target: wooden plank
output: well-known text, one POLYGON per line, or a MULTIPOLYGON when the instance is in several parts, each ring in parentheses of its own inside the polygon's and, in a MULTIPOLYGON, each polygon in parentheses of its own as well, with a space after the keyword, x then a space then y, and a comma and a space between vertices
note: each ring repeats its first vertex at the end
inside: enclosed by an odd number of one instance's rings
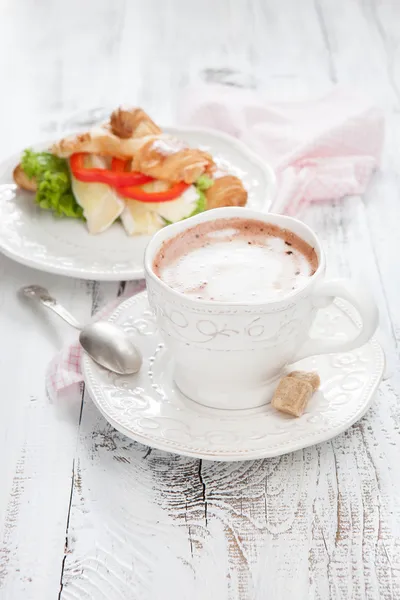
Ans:
MULTIPOLYGON (((70 499, 73 462, 81 405, 80 395, 73 396, 70 403, 51 405, 45 393, 44 380, 48 362, 63 345, 75 338, 76 334, 59 320, 17 299, 16 292, 23 284, 38 283, 47 287, 83 321, 90 317, 92 306, 111 296, 105 288, 37 272, 15 264, 4 257, 0 257, 0 374, 3 401, 0 405, 0 438, 2 442, 3 458, 0 467, 0 591, 1 598, 54 598, 58 596, 65 540, 65 531, 70 499)), ((63 2, 22 3, 3 3, 0 24, 0 76, 13 93, 3 93, 0 100, 2 132, 0 143, 0 157, 6 156, 32 142, 51 136, 58 118, 74 107, 74 102, 63 89, 64 59, 68 66, 66 85, 80 97, 83 91, 70 76, 79 57, 82 74, 82 55, 69 56, 68 44, 74 45, 69 32, 75 29, 75 34, 84 38, 89 17, 97 31, 95 38, 100 46, 109 34, 113 14, 118 16, 119 12, 112 2, 101 2, 103 9, 95 23, 89 6, 78 11, 87 20, 74 25, 76 12, 59 19, 63 2)), ((93 83, 85 86, 88 106, 102 100, 93 83)), ((113 54, 110 47, 102 63, 113 63, 113 54)), ((115 295, 118 286, 113 285, 111 295, 115 295)))
POLYGON ((2 285, 0 293, 0 329, 2 333, 0 341, 0 375, 3 401, 0 405, 0 434, 3 456, 0 468, 1 484, 0 499, 0 589, 3 598, 30 597, 45 597, 51 589, 56 593, 59 577, 59 567, 63 552, 63 532, 68 505, 68 492, 70 488, 72 460, 76 442, 76 431, 80 410, 79 398, 67 406, 51 406, 46 396, 44 382, 46 365, 63 343, 74 338, 71 330, 19 300, 16 295, 18 288, 34 281, 47 286, 81 318, 85 316, 85 306, 91 303, 85 286, 77 282, 32 272, 2 257, 0 263, 2 285))
MULTIPOLYGON (((393 257, 397 234, 397 224, 400 218, 398 175, 400 171, 400 158, 398 150, 398 137, 400 129, 399 111, 399 93, 400 58, 398 51, 398 29, 399 7, 396 3, 366 2, 349 2, 340 7, 326 0, 319 0, 322 12, 327 23, 327 36, 331 45, 339 83, 354 83, 385 110, 386 128, 386 136, 381 169, 375 176, 371 186, 365 195, 366 219, 365 225, 369 228, 379 280, 371 281, 374 289, 382 289, 380 302, 382 318, 386 323, 386 330, 399 340, 400 317, 398 305, 398 292, 399 280, 398 269, 393 269, 393 257), (388 244, 389 239, 394 241, 388 244)), ((368 276, 369 262, 360 260, 360 269, 368 276)), ((398 359, 398 350, 392 359, 398 359)))

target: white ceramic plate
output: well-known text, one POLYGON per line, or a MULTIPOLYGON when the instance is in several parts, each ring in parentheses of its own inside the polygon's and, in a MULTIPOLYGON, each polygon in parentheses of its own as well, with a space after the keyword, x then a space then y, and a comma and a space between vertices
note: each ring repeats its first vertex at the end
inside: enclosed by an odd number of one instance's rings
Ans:
MULTIPOLYGON (((85 356, 83 363, 85 381, 90 394, 100 411, 113 426, 127 436, 144 444, 163 450, 208 460, 233 461, 277 456, 328 440, 348 428, 364 414, 370 405, 383 373, 384 357, 382 349, 374 337, 360 349, 347 353, 314 357, 299 362, 294 368, 308 370, 317 370, 321 378, 321 390, 313 396, 302 418, 294 418, 278 413, 269 405, 255 409, 230 411, 207 408, 185 398, 174 385, 172 378, 173 363, 171 357, 162 344, 153 313, 149 307, 146 293, 142 293, 121 304, 109 319, 133 335, 144 356, 144 363, 140 373, 133 376, 120 376, 109 373, 85 356)), ((341 301, 319 312, 311 334, 317 337, 335 337, 337 330, 352 338, 359 327, 355 311, 346 303, 341 301)))
MULTIPOLYGON (((149 240, 148 236, 128 236, 120 223, 116 223, 107 231, 96 236, 90 236, 84 223, 73 219, 57 219, 45 211, 41 210, 34 204, 32 194, 20 190, 16 192, 11 185, 13 169, 20 160, 20 155, 15 155, 0 165, 0 251, 18 262, 37 269, 62 275, 106 281, 139 279, 143 277, 143 262, 144 250, 149 240)), ((264 211, 268 210, 274 193, 275 177, 271 168, 239 141, 225 134, 212 130, 174 127, 164 131, 184 140, 193 147, 204 147, 219 159, 226 162, 228 166, 242 178, 249 193, 248 207, 264 211)), ((42 145, 36 149, 45 149, 50 144, 42 145)))

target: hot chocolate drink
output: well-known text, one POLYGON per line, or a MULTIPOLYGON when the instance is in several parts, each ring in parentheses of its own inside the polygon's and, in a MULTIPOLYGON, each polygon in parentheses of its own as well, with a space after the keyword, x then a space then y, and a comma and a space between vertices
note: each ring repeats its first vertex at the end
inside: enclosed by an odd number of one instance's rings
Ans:
POLYGON ((315 250, 307 243, 291 231, 258 220, 237 218, 230 218, 203 222, 164 242, 154 259, 153 268, 157 276, 174 290, 194 298, 210 301, 235 302, 261 302, 278 300, 294 290, 303 288, 318 266, 318 260, 315 250))

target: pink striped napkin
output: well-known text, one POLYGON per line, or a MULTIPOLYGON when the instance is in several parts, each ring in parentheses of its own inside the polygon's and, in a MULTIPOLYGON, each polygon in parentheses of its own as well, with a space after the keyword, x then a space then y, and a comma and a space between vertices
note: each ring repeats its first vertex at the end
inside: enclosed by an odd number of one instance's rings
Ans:
POLYGON ((221 130, 240 139, 253 149, 275 169, 278 180, 277 195, 270 210, 298 216, 303 205, 310 202, 338 199, 347 195, 361 195, 365 191, 373 171, 379 166, 384 136, 384 122, 382 112, 371 104, 370 100, 362 93, 338 87, 323 98, 302 102, 264 103, 258 94, 247 90, 210 85, 188 89, 182 97, 179 113, 184 124, 205 126, 221 130))

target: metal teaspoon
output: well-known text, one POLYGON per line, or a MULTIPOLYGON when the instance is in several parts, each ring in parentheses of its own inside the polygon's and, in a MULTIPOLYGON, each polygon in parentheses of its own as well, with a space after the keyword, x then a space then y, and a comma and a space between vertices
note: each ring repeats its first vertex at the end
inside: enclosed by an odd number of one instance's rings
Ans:
POLYGON ((32 285, 21 288, 20 293, 29 298, 35 299, 47 308, 54 312, 70 325, 80 331, 79 341, 85 351, 95 362, 109 370, 122 375, 138 373, 142 364, 142 357, 140 352, 127 335, 121 328, 107 321, 98 321, 89 325, 83 326, 54 298, 50 294, 46 288, 36 285, 32 285))

